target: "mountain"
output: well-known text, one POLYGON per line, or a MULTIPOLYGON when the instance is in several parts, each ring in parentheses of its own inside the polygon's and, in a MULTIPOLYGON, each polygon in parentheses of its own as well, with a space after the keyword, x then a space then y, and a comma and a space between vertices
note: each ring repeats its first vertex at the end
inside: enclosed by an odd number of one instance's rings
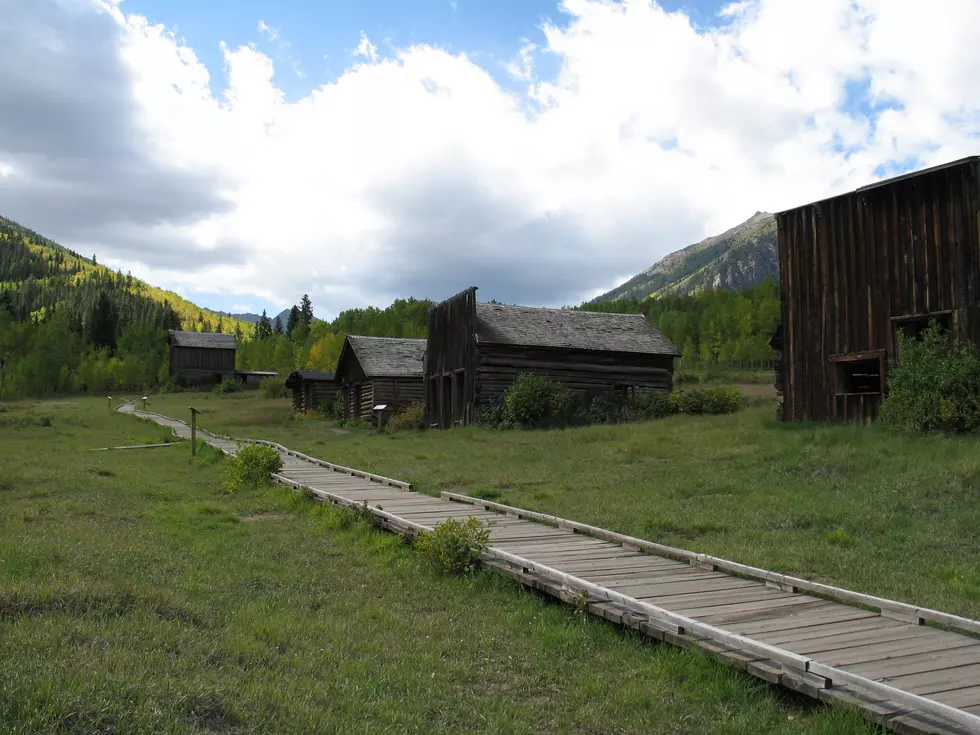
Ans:
POLYGON ((161 289, 97 263, 95 257, 87 258, 13 221, 0 217, 0 288, 18 318, 43 315, 48 312, 65 311, 79 330, 85 326, 101 293, 107 294, 119 316, 117 330, 120 334, 127 324, 151 324, 164 328, 179 328, 192 331, 219 331, 232 334, 236 329, 251 330, 249 323, 198 306, 175 293, 161 289))
MULTIPOLYGON (((261 314, 247 313, 231 313, 220 311, 214 312, 225 318, 230 318, 252 324, 257 324, 261 318, 261 314)), ((287 324, 291 307, 284 310, 277 315, 267 315, 273 324, 278 316, 284 326, 287 324)))
POLYGON ((620 286, 594 299, 592 303, 628 298, 642 299, 670 294, 690 294, 714 288, 739 289, 756 286, 769 276, 778 279, 779 273, 775 217, 770 213, 756 212, 752 217, 732 229, 672 253, 620 286))

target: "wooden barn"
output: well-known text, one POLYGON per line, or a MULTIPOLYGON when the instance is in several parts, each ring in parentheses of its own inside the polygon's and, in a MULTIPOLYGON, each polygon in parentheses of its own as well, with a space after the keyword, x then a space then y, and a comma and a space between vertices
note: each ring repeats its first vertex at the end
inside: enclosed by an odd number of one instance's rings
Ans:
POLYGON ((373 418, 373 408, 377 405, 386 405, 388 414, 416 403, 424 401, 423 377, 423 357, 426 346, 425 339, 411 339, 356 336, 351 335, 346 338, 337 365, 336 376, 342 386, 345 418, 369 421, 373 418))
POLYGON ((330 406, 341 387, 333 372, 303 371, 292 372, 285 381, 285 388, 292 390, 292 401, 294 410, 305 411, 324 410, 330 406))
POLYGON ((171 330, 168 337, 170 354, 170 375, 188 385, 214 383, 236 378, 235 362, 237 345, 235 335, 215 333, 203 333, 171 330))
POLYGON ((784 420, 817 420, 838 419, 872 422, 887 391, 888 364, 898 357, 900 332, 915 337, 933 318, 958 341, 980 342, 980 202, 977 156, 859 188, 855 191, 777 214, 782 301, 782 356, 785 363, 783 415, 784 420))
POLYGON ((427 424, 442 428, 473 423, 479 407, 500 399, 520 373, 535 373, 554 380, 571 389, 628 392, 650 389, 668 391, 672 388, 674 358, 680 354, 674 345, 641 315, 602 313, 573 310, 522 307, 477 302, 474 286, 430 309, 425 367, 427 424))

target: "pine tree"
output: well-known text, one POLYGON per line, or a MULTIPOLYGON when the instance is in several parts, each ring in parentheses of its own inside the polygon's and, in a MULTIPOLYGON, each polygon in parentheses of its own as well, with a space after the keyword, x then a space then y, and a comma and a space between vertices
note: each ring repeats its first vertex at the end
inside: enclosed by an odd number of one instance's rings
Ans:
POLYGON ((310 325, 313 319, 313 313, 311 301, 308 294, 304 294, 300 302, 299 310, 303 322, 308 326, 310 325))
POLYGON ((277 316, 274 323, 274 333, 277 335, 281 335, 285 332, 281 321, 281 317, 277 316))
POLYGON ((88 334, 89 341, 98 347, 103 347, 115 351, 116 343, 116 332, 118 324, 118 314, 115 306, 109 298, 106 292, 102 290, 91 313, 89 321, 88 334))
POLYGON ((255 334, 256 339, 266 339, 272 335, 272 326, 267 314, 266 310, 263 310, 262 314, 256 325, 255 334))
POLYGON ((293 305, 289 313, 287 321, 286 330, 289 335, 292 336, 300 320, 300 313, 299 308, 295 305, 293 305))

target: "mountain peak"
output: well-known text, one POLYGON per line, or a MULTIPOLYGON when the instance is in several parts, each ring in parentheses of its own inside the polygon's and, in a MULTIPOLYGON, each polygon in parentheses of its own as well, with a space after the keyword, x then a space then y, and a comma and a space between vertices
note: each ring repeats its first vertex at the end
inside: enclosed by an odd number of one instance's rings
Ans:
POLYGON ((689 294, 713 288, 737 289, 755 286, 769 276, 778 278, 778 260, 775 217, 769 212, 757 211, 754 215, 733 228, 672 253, 620 286, 593 300, 599 302, 627 298, 641 299, 671 294, 689 294))

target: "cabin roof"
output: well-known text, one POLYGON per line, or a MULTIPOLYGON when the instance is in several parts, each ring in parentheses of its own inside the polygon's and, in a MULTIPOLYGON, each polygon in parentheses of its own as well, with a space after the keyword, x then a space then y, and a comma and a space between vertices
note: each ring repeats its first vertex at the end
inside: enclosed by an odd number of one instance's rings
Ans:
POLYGON ((171 330, 169 334, 170 344, 174 346, 209 349, 236 349, 236 339, 235 334, 205 333, 171 330))
POLYGON ((974 155, 931 167, 910 172, 862 186, 854 190, 776 212, 776 216, 780 216, 796 210, 812 206, 855 194, 866 192, 891 185, 903 181, 923 176, 947 169, 980 162, 980 156, 974 155))
POLYGON ((299 380, 317 382, 331 382, 335 380, 335 372, 329 372, 313 371, 305 370, 295 371, 287 377, 291 380, 297 379, 299 380))
POLYGON ((338 365, 342 364, 346 353, 353 352, 367 378, 380 377, 423 377, 423 358, 427 343, 425 339, 373 337, 348 335, 338 365))
POLYGON ((670 340, 640 314, 628 314, 593 312, 567 309, 553 309, 481 303, 476 303, 477 337, 482 342, 529 347, 541 347, 676 356, 680 353, 670 340))

